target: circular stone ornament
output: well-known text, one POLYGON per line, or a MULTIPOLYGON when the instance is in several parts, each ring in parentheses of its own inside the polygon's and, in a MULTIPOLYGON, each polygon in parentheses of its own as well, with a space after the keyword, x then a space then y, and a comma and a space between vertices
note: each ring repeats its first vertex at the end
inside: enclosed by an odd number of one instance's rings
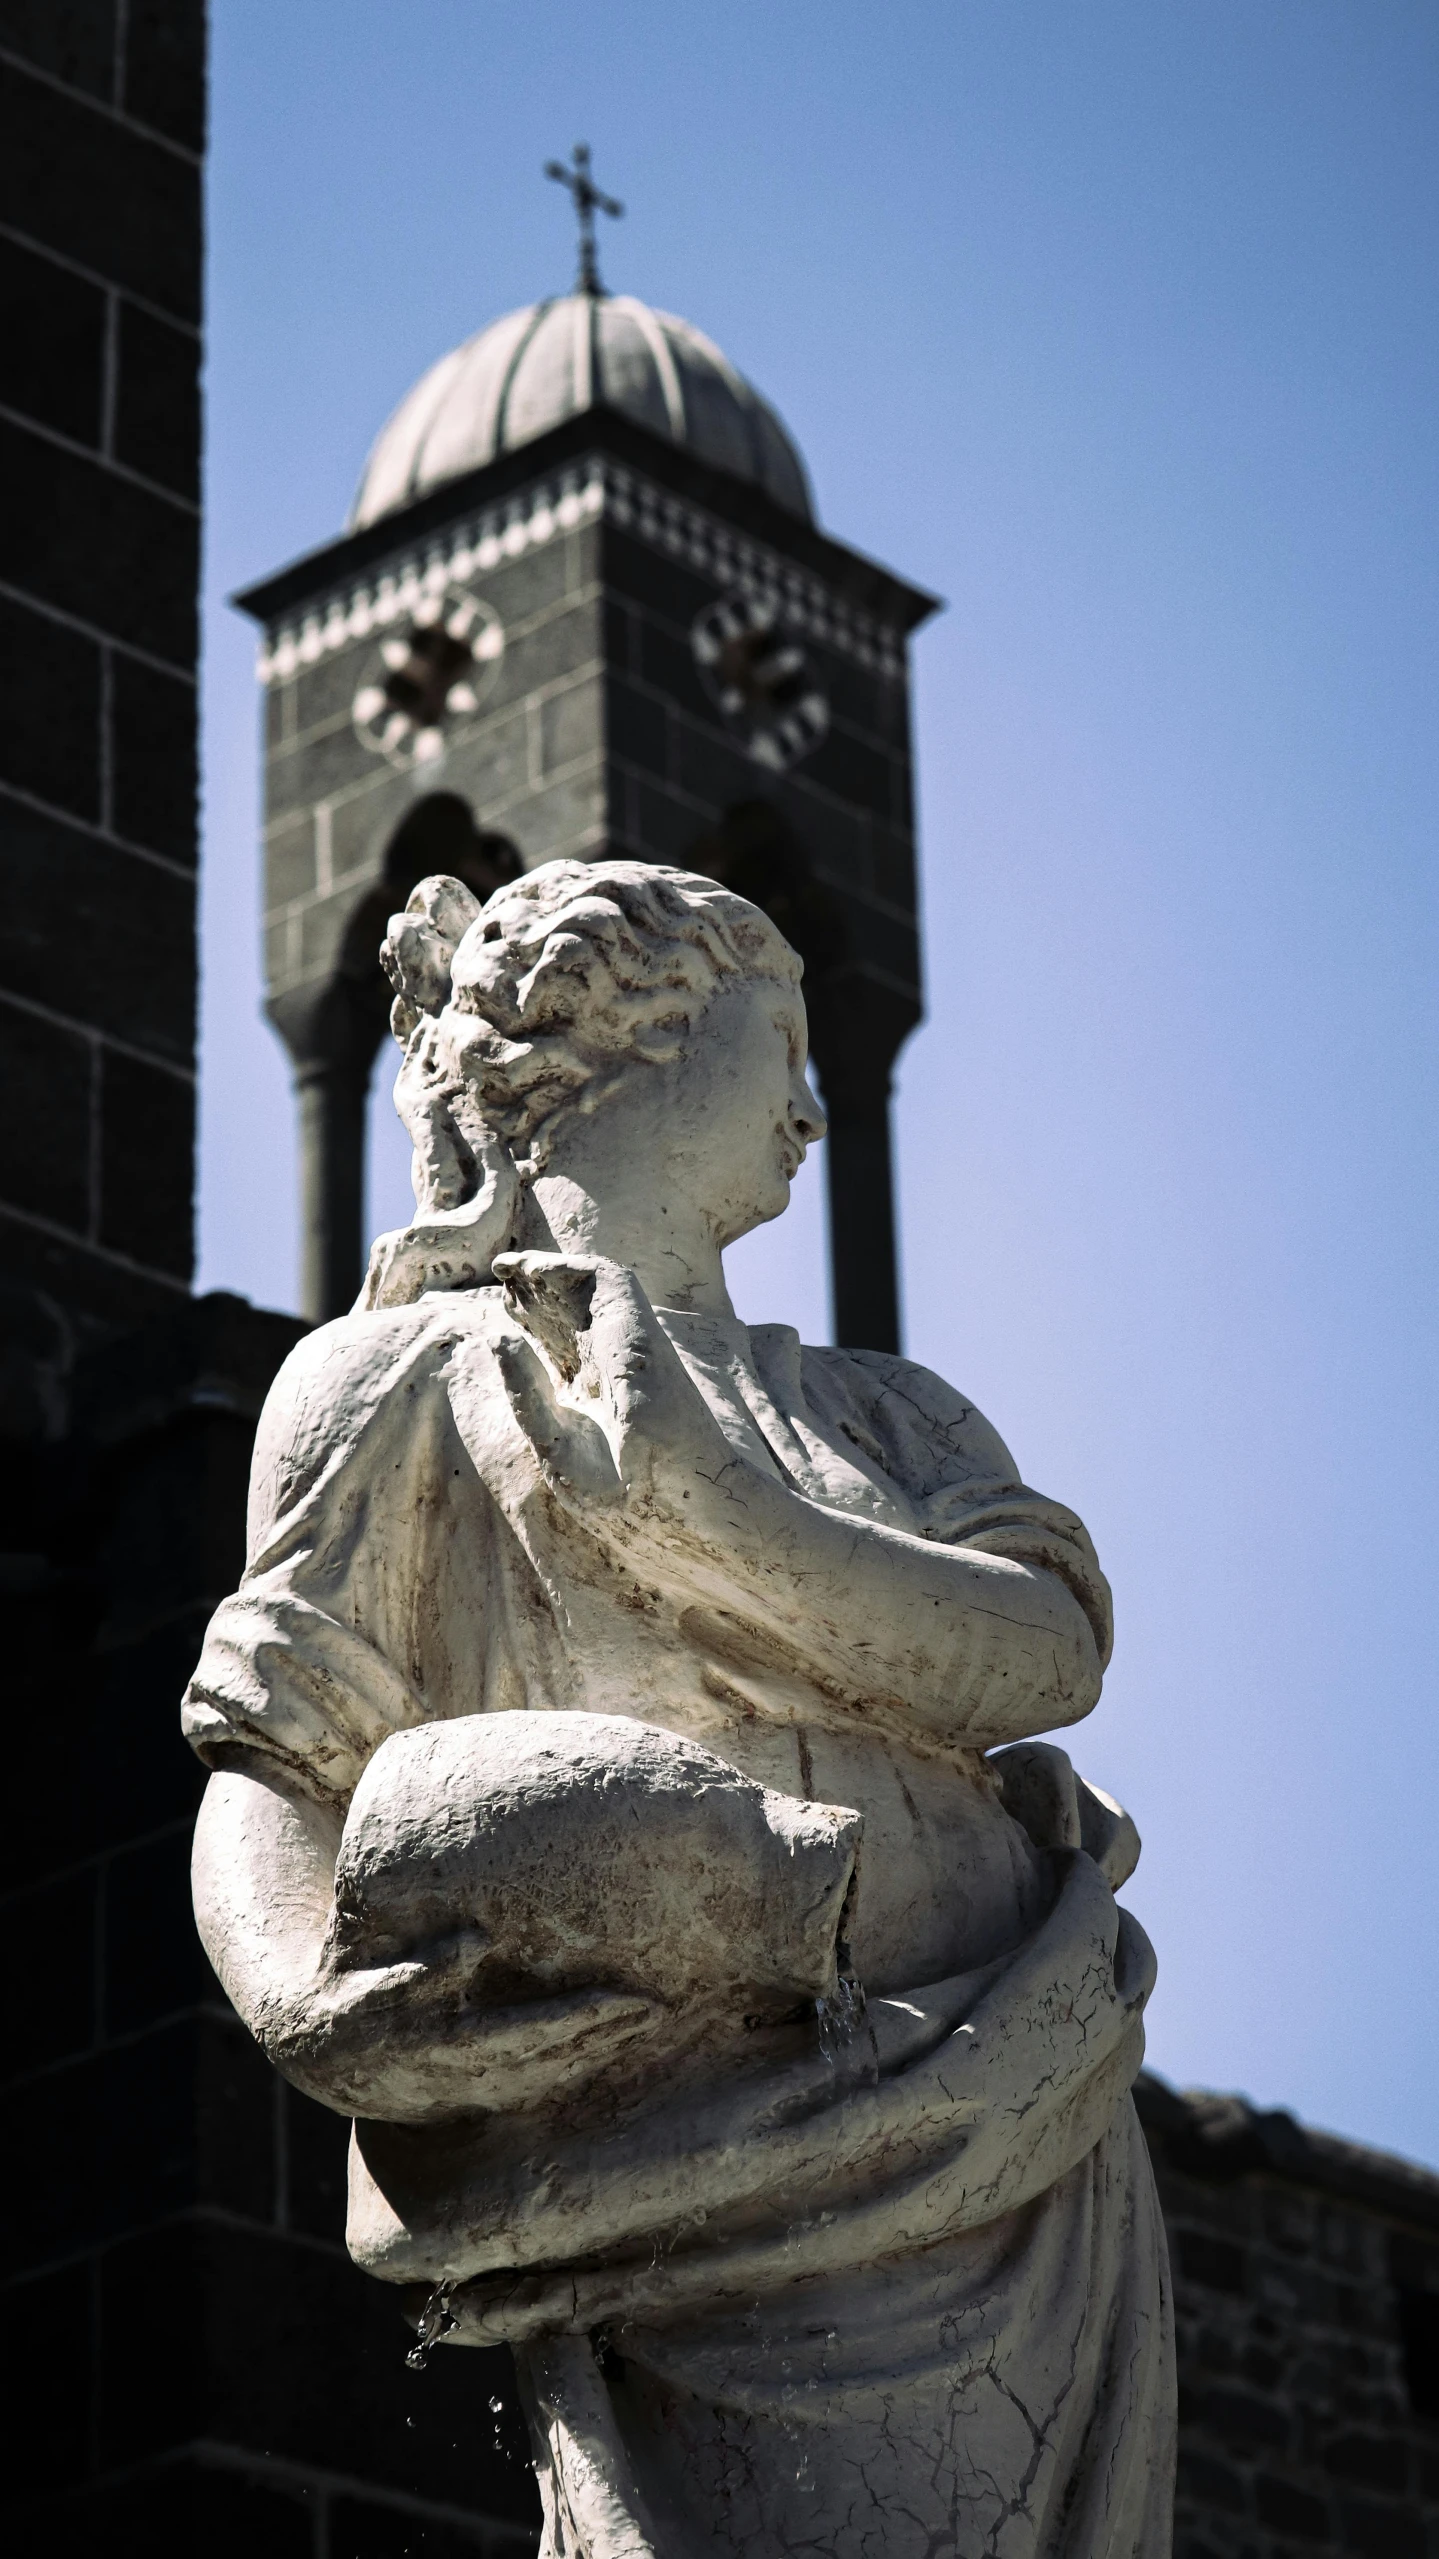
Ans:
POLYGON ((693 655, 710 694, 728 725, 754 760, 774 770, 783 770, 814 750, 828 733, 829 704, 799 635, 786 624, 780 599, 772 594, 724 597, 699 614, 690 632, 693 655))
POLYGON ((496 679, 506 643, 503 624, 491 605, 462 586, 451 585, 421 603, 380 646, 352 705, 353 726, 362 745, 400 769, 435 763, 470 724, 496 679))

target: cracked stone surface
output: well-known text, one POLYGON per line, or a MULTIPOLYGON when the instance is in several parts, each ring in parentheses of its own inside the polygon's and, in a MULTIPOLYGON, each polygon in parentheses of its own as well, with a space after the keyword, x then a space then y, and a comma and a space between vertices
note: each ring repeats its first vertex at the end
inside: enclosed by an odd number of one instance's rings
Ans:
POLYGON ((1039 1736, 1091 1711, 1109 1649, 1109 1593, 1080 1520, 1024 1485, 1003 1442, 967 1399, 912 1362, 802 1346, 785 1326, 741 1326, 723 1289, 723 1246, 781 1209, 823 1115, 808 1088, 797 962, 765 917, 713 883, 640 865, 556 863, 505 887, 481 910, 457 882, 424 882, 385 945, 404 1056, 396 1098, 415 1145, 415 1221, 377 1244, 356 1312, 308 1337, 279 1374, 257 1439, 246 1576, 213 1620, 184 1714, 212 1775, 196 1836, 195 1902, 207 1948, 242 2017, 288 2078, 353 2121, 349 2243, 362 2268, 431 2300, 447 2347, 509 2339, 519 2356, 552 2559, 682 2559, 699 2550, 854 2559, 1161 2559, 1169 2547, 1174 2445, 1172 2323, 1162 2229, 1131 2098, 1154 1959, 1114 1895, 1139 1855, 1133 1823, 1039 1736))

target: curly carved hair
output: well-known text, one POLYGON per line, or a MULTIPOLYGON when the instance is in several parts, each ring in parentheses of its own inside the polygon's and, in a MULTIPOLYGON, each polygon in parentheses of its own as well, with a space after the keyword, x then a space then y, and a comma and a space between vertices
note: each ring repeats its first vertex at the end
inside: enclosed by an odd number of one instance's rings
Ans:
POLYGON ((396 992, 390 1026, 407 1051, 395 1097, 418 1149, 416 1194, 422 1206, 448 1207, 463 1193, 477 1128, 502 1139, 523 1178, 542 1170, 560 1120, 572 1110, 593 1110, 636 1058, 661 1063, 673 1057, 722 978, 738 975, 797 987, 802 963, 762 910, 717 883, 686 871, 635 862, 552 861, 499 888, 482 907, 458 880, 439 876, 420 883, 391 925, 380 956, 396 992), (461 1159, 446 1163, 445 1120, 461 1141, 461 1159))

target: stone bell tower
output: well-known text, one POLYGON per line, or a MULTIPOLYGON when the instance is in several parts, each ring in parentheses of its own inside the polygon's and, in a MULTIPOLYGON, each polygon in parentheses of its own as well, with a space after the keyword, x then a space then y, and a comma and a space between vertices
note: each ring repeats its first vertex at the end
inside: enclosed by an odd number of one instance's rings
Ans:
POLYGON ((302 1127, 305 1313, 320 1320, 350 1305, 362 1274, 361 1177, 367 1086, 389 1006, 376 955, 386 916, 428 871, 456 872, 480 893, 550 858, 626 857, 677 864, 722 878, 769 910, 804 958, 814 1060, 829 1121, 830 1212, 837 1340, 853 1346, 898 1346, 888 1107, 893 1058, 921 1014, 906 642, 935 601, 819 530, 801 457, 775 414, 711 342, 686 323, 601 289, 586 235, 577 291, 503 317, 435 365, 403 402, 371 451, 345 535, 249 589, 237 600, 264 628, 259 666, 266 699, 265 891, 268 1009, 293 1058, 302 1127))

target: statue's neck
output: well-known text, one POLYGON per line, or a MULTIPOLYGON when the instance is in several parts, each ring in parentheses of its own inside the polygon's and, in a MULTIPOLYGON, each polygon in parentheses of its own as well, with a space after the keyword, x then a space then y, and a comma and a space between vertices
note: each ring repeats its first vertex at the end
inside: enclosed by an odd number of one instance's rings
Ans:
POLYGON ((600 1256, 634 1269, 652 1304, 729 1317, 734 1312, 726 1287, 720 1250, 710 1226, 679 1196, 656 1202, 650 1168, 639 1166, 633 1190, 625 1180, 607 1180, 602 1195, 573 1172, 545 1171, 526 1188, 518 1248, 600 1256))

